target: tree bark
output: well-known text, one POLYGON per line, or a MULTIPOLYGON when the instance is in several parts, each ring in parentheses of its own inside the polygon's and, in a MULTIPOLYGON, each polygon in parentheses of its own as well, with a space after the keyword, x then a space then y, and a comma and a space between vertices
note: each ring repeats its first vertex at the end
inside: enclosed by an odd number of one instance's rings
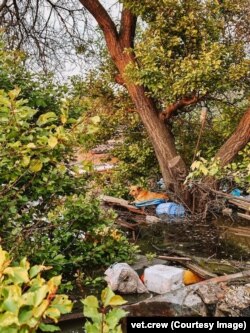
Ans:
POLYGON ((245 113, 242 118, 238 126, 235 131, 225 143, 224 143, 215 156, 216 158, 220 159, 220 162, 221 166, 224 166, 231 162, 241 149, 243 149, 250 140, 250 107, 245 113))

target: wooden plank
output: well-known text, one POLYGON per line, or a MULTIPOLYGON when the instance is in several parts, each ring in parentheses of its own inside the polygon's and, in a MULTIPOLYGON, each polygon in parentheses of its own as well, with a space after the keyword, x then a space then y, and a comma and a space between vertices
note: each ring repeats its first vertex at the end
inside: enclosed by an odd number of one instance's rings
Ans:
POLYGON ((248 211, 250 211, 250 203, 245 203, 244 201, 244 203, 240 201, 234 200, 229 200, 229 203, 233 204, 240 208, 244 209, 248 211))
POLYGON ((123 199, 117 198, 111 196, 103 195, 102 197, 101 195, 101 200, 106 203, 110 205, 122 207, 134 213, 142 215, 146 215, 146 213, 138 208, 134 206, 129 204, 129 202, 123 199))
POLYGON ((184 257, 170 256, 166 256, 162 255, 164 256, 158 256, 159 259, 163 259, 171 261, 191 261, 192 259, 188 257, 184 257))
POLYGON ((191 263, 192 259, 187 257, 178 257, 162 256, 158 256, 158 258, 163 259, 170 260, 178 262, 190 270, 195 273, 199 276, 204 279, 208 279, 218 276, 204 269, 198 265, 192 262, 191 263))
POLYGON ((246 278, 250 277, 250 270, 249 270, 238 273, 221 276, 219 276, 203 281, 199 282, 195 285, 198 285, 196 286, 209 283, 214 283, 227 282, 243 278, 248 277, 246 278))
POLYGON ((250 220, 250 215, 241 213, 238 212, 237 215, 243 218, 250 220))

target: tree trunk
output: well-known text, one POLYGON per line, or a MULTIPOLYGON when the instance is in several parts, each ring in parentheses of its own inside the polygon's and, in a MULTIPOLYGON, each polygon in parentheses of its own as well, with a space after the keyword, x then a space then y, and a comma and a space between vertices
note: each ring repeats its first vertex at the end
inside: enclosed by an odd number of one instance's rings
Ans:
POLYGON ((120 31, 118 32, 114 23, 105 9, 98 0, 80 0, 84 7, 91 13, 98 23, 104 34, 109 53, 121 76, 134 103, 148 134, 154 149, 166 186, 173 189, 178 198, 187 201, 185 197, 185 191, 183 191, 183 181, 188 173, 184 162, 177 152, 175 145, 174 138, 170 130, 160 118, 157 109, 152 100, 146 94, 145 89, 141 86, 131 83, 124 74, 128 64, 136 64, 134 54, 128 51, 133 45, 136 23, 136 17, 126 8, 122 9, 120 31))
POLYGON ((139 114, 147 132, 154 149, 160 168, 164 180, 167 187, 173 190, 180 200, 183 196, 183 182, 187 174, 187 170, 184 162, 178 154, 175 145, 175 141, 170 129, 166 125, 159 117, 159 115, 151 99, 147 97, 142 86, 130 85, 128 83, 127 88, 139 114))
POLYGON ((220 159, 220 162, 221 166, 224 166, 231 162, 241 149, 243 149, 250 140, 250 107, 245 113, 242 118, 238 126, 235 131, 225 143, 224 143, 215 156, 216 158, 220 159))

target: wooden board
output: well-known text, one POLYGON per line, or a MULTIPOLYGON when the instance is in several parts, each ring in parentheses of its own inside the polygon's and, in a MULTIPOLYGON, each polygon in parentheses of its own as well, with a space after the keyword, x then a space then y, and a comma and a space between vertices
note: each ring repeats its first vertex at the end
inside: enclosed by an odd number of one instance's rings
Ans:
POLYGON ((142 210, 134 206, 129 204, 129 202, 123 199, 117 198, 111 196, 103 195, 102 197, 101 195, 101 200, 107 204, 111 205, 112 206, 117 206, 122 207, 132 212, 137 214, 146 215, 146 213, 142 210))

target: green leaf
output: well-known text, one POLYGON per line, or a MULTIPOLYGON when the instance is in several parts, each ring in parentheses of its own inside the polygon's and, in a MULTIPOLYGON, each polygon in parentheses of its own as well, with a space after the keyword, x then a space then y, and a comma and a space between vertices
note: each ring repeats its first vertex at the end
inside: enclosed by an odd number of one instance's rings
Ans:
POLYGON ((91 322, 87 321, 84 326, 86 332, 89 333, 98 333, 102 332, 102 329, 101 324, 96 323, 92 324, 91 322))
POLYGON ((127 303, 126 299, 125 301, 124 298, 119 295, 114 295, 116 296, 113 296, 110 300, 108 305, 113 306, 119 306, 127 303))
POLYGON ((33 161, 32 159, 29 167, 30 171, 34 172, 34 173, 38 172, 42 169, 43 165, 42 161, 37 159, 33 159, 33 161))
POLYGON ((7 300, 6 298, 2 304, 2 309, 3 309, 10 312, 14 313, 16 316, 18 313, 18 311, 21 304, 22 303, 17 301, 19 300, 12 298, 14 297, 8 297, 7 300))
POLYGON ((56 295, 56 296, 51 304, 54 308, 57 308, 60 312, 61 314, 65 314, 71 312, 73 305, 72 301, 68 299, 68 297, 64 295, 56 295))
POLYGON ((16 88, 8 92, 9 97, 13 100, 17 98, 21 91, 21 90, 20 88, 16 88))
POLYGON ((19 312, 18 321, 19 319, 20 324, 26 323, 26 322, 32 318, 33 314, 32 310, 29 310, 29 307, 22 307, 19 312))
POLYGON ((13 324, 17 324, 18 326, 18 320, 17 316, 14 313, 7 311, 2 314, 0 314, 0 328, 3 327, 11 326, 13 324))
POLYGON ((48 292, 48 287, 47 285, 43 285, 43 286, 38 289, 38 290, 34 292, 34 307, 38 306, 45 298, 48 292))
POLYGON ((34 317, 39 318, 40 318, 48 307, 49 306, 49 302, 46 298, 45 300, 43 300, 41 304, 37 307, 34 307, 32 312, 33 312, 34 317))
POLYGON ((29 279, 28 273, 26 269, 21 267, 9 267, 5 269, 3 273, 8 275, 11 280, 15 283, 19 284, 20 283, 26 283, 30 280, 29 279))
POLYGON ((107 287, 107 288, 104 289, 101 294, 101 300, 104 306, 105 307, 109 305, 110 304, 110 300, 115 296, 115 294, 111 289, 107 287))
POLYGON ((58 143, 58 141, 56 137, 53 136, 48 139, 48 143, 49 147, 53 149, 58 143))
POLYGON ((81 302, 85 305, 89 307, 98 308, 99 304, 98 305, 98 301, 96 297, 91 295, 92 296, 88 296, 81 302))
POLYGON ((25 167, 29 165, 30 161, 30 156, 25 155, 24 157, 23 155, 22 162, 21 163, 23 167, 25 167))
POLYGON ((31 278, 33 278, 34 277, 42 271, 50 270, 53 267, 51 266, 37 265, 33 265, 35 266, 32 266, 29 272, 30 279, 31 278))
POLYGON ((47 113, 40 115, 37 121, 37 125, 40 126, 41 126, 50 122, 52 122, 58 119, 57 118, 57 117, 55 113, 53 112, 47 112, 47 113))
POLYGON ((88 296, 81 302, 84 304, 84 308, 83 312, 84 316, 90 318, 95 321, 100 322, 102 317, 101 313, 98 312, 98 301, 96 297, 94 296, 88 296))
POLYGON ((130 312, 127 312, 119 308, 118 308, 111 310, 106 316, 106 321, 110 328, 113 329, 118 325, 120 320, 125 317, 130 312))
POLYGON ((48 308, 45 312, 44 315, 47 316, 52 319, 56 321, 57 321, 57 320, 60 316, 60 311, 57 309, 53 307, 48 308))
POLYGON ((39 329, 41 329, 41 331, 46 332, 53 332, 60 331, 60 328, 57 326, 49 324, 42 323, 40 324, 39 325, 39 329))
POLYGON ((30 267, 30 263, 28 262, 26 257, 24 257, 20 262, 20 267, 25 268, 27 271, 30 267))

